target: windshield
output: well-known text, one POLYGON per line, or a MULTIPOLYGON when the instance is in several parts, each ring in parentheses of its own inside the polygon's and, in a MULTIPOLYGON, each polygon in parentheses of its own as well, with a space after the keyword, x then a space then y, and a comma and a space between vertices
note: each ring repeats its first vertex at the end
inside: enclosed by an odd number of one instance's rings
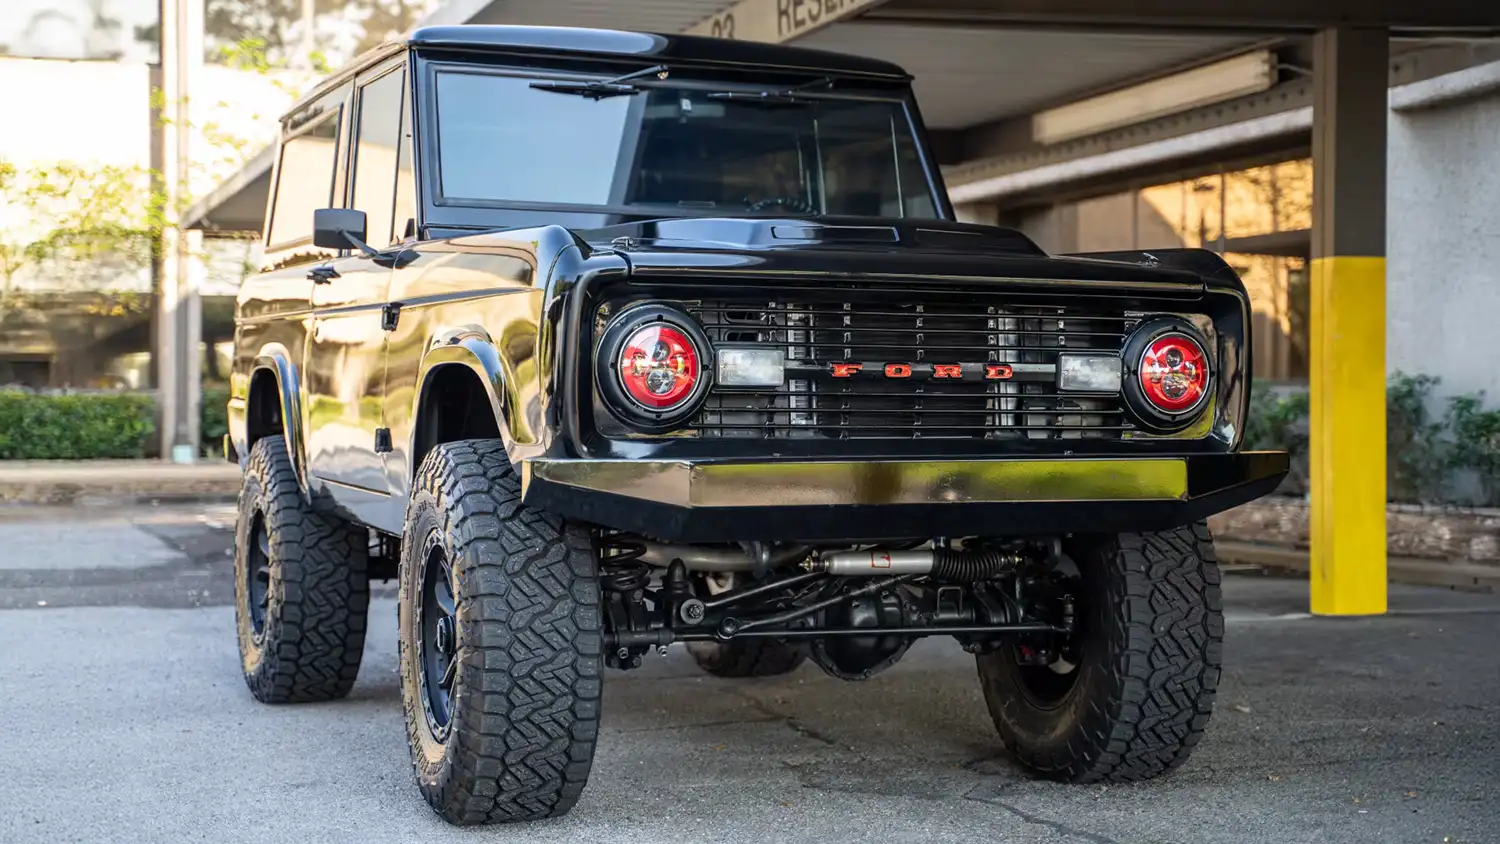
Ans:
POLYGON ((916 150, 904 105, 898 101, 801 94, 764 103, 731 98, 716 89, 651 85, 633 94, 596 98, 534 87, 535 80, 494 74, 445 71, 437 73, 438 138, 443 202, 459 204, 547 203, 668 214, 753 214, 936 218, 938 214, 916 150))

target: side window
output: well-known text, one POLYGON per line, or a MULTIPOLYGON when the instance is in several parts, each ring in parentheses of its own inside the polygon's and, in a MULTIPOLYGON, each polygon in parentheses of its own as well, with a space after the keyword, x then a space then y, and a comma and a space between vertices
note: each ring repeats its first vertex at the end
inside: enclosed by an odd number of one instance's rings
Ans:
POLYGON ((359 92, 358 126, 353 175, 353 207, 367 214, 367 239, 375 247, 382 248, 393 243, 393 209, 403 97, 403 71, 397 69, 362 87, 359 92))
POLYGON ((400 145, 397 162, 394 226, 396 240, 403 240, 410 234, 415 236, 416 206, 416 183, 413 168, 413 120, 409 95, 402 94, 403 105, 400 134, 400 145))
POLYGON ((278 181, 267 240, 270 249, 312 237, 314 210, 332 206, 334 179, 341 108, 335 108, 298 134, 284 141, 282 146, 278 181))

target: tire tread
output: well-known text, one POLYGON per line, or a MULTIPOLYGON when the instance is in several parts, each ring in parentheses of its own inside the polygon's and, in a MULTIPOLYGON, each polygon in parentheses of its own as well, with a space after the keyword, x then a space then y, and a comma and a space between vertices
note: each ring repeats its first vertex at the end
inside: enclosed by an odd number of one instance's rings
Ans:
MULTIPOLYGON (((441 764, 430 766, 418 748, 419 731, 428 730, 419 698, 406 694, 406 718, 419 784, 432 807, 448 822, 460 825, 534 820, 565 814, 576 802, 588 779, 599 726, 603 640, 595 552, 590 533, 521 503, 519 481, 499 441, 464 441, 437 446, 425 459, 415 480, 412 509, 428 497, 436 505, 460 584, 458 600, 460 662, 457 704, 447 751, 441 764)), ((411 672, 410 644, 403 635, 403 673, 411 672)), ((402 607, 409 606, 406 592, 415 579, 402 572, 402 607)), ((407 548, 417 547, 423 539, 407 534, 407 548)), ((407 529, 414 526, 414 512, 408 510, 407 529)), ((404 552, 403 567, 416 564, 404 552)))
MULTIPOLYGON (((273 549, 271 593, 258 660, 246 660, 245 680, 253 695, 262 702, 275 704, 328 701, 346 697, 356 681, 363 653, 368 609, 367 535, 337 517, 315 512, 303 497, 283 437, 269 435, 253 446, 240 496, 236 556, 247 553, 249 520, 259 502, 273 549)), ((242 562, 237 559, 237 613, 246 614, 242 562)), ((255 646, 247 637, 248 618, 240 618, 242 650, 255 646)))
POLYGON ((1174 771, 1187 760, 1205 732, 1211 715, 1221 674, 1223 632, 1221 578, 1209 528, 1202 522, 1167 531, 1125 534, 1103 540, 1098 547, 1105 570, 1106 629, 1103 634, 1109 656, 1102 679, 1064 730, 1066 741, 1036 741, 1017 734, 1001 713, 1014 693, 985 660, 995 657, 980 657, 980 671, 990 712, 1007 748, 1026 766, 1052 779, 1086 783, 1123 783, 1143 781, 1174 771))

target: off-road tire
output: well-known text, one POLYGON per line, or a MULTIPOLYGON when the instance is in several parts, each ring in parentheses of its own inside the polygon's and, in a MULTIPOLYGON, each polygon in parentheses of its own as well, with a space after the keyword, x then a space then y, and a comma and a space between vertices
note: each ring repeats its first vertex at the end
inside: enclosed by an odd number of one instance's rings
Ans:
POLYGON ((345 697, 356 681, 364 646, 369 592, 367 572, 368 533, 333 516, 315 512, 303 497, 282 435, 260 438, 251 450, 238 501, 235 560, 237 634, 244 678, 255 699, 269 704, 326 701, 345 697), (261 635, 257 638, 250 603, 251 545, 257 519, 263 526, 269 543, 269 575, 261 635))
POLYGON ((535 820, 565 814, 576 802, 589 776, 599 724, 602 683, 602 616, 596 552, 589 531, 521 503, 519 481, 500 441, 471 440, 439 445, 427 455, 418 471, 406 515, 399 592, 402 692, 413 767, 421 793, 441 818, 458 825, 535 820), (417 646, 415 597, 424 544, 433 531, 454 565, 457 665, 446 739, 437 738, 424 710, 417 646))
POLYGON ((728 678, 768 677, 787 674, 799 667, 806 659, 805 653, 784 642, 771 639, 758 638, 728 642, 688 642, 687 647, 699 667, 711 675, 728 678))
POLYGON ((1067 693, 1043 706, 1026 686, 1014 646, 977 657, 985 701, 1004 744, 1023 765, 1050 779, 1079 782, 1136 782, 1170 772, 1184 763, 1203 734, 1210 719, 1219 678, 1224 627, 1219 569, 1208 527, 1201 523, 1172 530, 1075 540, 1064 546, 1079 568, 1077 675, 1067 693))

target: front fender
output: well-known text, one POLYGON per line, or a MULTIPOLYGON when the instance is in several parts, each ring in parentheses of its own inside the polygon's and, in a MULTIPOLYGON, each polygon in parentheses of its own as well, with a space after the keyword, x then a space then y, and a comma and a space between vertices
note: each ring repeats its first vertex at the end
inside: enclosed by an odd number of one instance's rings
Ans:
MULTIPOLYGON (((426 399, 429 384, 434 373, 447 366, 462 366, 468 368, 482 384, 506 448, 514 461, 520 459, 516 449, 537 444, 536 426, 530 416, 540 416, 539 409, 527 408, 525 394, 534 395, 535 391, 520 391, 518 377, 499 350, 497 343, 486 330, 477 326, 465 326, 447 330, 434 336, 420 362, 411 418, 419 421, 421 408, 426 399)), ((408 454, 415 454, 419 425, 412 425, 408 454)))
MULTIPOLYGON (((288 350, 280 342, 264 346, 252 365, 251 385, 253 390, 255 374, 263 370, 272 372, 276 381, 283 430, 287 449, 293 463, 299 486, 305 497, 309 494, 300 399, 300 376, 288 350)), ((248 424, 240 432, 235 442, 242 470, 248 462, 250 447, 248 424)), ((247 398, 247 414, 255 407, 253 395, 247 398)))

